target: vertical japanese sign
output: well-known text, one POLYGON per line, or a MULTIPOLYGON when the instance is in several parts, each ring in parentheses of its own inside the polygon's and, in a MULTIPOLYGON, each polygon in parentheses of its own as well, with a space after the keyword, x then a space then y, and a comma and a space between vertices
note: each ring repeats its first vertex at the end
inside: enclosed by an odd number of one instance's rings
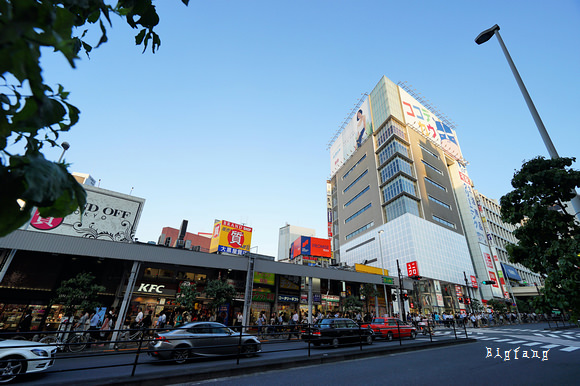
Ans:
POLYGON ((475 276, 471 275, 471 277, 470 275, 471 281, 473 288, 477 289, 478 288, 478 284, 477 280, 475 276))
POLYGON ((210 246, 210 253, 219 252, 223 252, 241 255, 250 251, 252 228, 246 226, 223 220, 214 222, 214 229, 210 246))
POLYGON ((495 288, 499 288, 498 281, 496 274, 492 271, 488 271, 490 279, 491 280, 495 282, 495 284, 491 285, 495 288))

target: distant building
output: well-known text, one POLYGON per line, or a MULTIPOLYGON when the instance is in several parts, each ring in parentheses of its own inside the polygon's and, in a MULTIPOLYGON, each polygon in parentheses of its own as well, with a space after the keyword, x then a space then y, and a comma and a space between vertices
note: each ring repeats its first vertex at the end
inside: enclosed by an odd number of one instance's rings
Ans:
MULTIPOLYGON (((203 252, 209 252, 211 240, 211 235, 206 233, 196 234, 185 232, 183 239, 183 248, 203 252)), ((181 230, 169 227, 164 227, 158 241, 158 245, 164 245, 170 247, 177 247, 177 243, 179 238, 180 231, 181 230)))
POLYGON ((308 236, 313 237, 317 235, 314 229, 306 228, 287 224, 279 229, 279 233, 278 248, 277 261, 289 260, 290 256, 290 249, 293 243, 298 237, 303 236, 308 236))
POLYGON ((501 206, 495 199, 491 199, 476 191, 476 194, 481 211, 482 219, 487 233, 490 246, 493 253, 494 261, 501 265, 497 268, 502 270, 505 278, 509 279, 509 283, 512 287, 527 286, 525 285, 533 286, 535 282, 540 285, 541 281, 540 275, 530 271, 529 269, 520 264, 511 263, 506 248, 506 244, 517 244, 518 241, 512 232, 518 227, 506 223, 501 220, 501 206))

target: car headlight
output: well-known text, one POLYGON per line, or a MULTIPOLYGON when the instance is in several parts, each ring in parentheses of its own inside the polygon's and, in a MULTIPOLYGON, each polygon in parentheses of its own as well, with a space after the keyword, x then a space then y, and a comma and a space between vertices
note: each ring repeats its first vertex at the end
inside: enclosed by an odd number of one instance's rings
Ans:
POLYGON ((43 350, 39 349, 32 349, 31 352, 38 356, 44 357, 48 357, 49 355, 49 353, 43 350))

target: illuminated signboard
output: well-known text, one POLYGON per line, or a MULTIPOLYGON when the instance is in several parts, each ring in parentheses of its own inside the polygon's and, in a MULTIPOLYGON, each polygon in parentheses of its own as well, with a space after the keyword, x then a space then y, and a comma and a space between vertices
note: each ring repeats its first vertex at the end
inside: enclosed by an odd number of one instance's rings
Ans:
POLYGON ((295 240, 292 244, 291 249, 291 257, 292 259, 300 255, 305 256, 310 256, 326 258, 331 258, 330 240, 304 236, 301 236, 295 240))
POLYGON ((223 220, 214 222, 214 229, 210 246, 210 253, 219 252, 223 252, 241 255, 249 251, 250 249, 252 233, 252 228, 246 226, 233 223, 228 221, 223 220))

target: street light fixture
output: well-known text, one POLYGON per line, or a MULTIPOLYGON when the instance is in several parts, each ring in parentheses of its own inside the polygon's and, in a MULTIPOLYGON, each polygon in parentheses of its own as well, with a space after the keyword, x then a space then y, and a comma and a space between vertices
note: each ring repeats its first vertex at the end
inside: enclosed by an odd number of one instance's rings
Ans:
MULTIPOLYGON (((475 41, 479 46, 491 39, 494 35, 496 36, 509 65, 528 107, 545 145, 551 158, 560 158, 544 125, 527 90, 503 41, 499 32, 500 28, 496 23, 494 26, 482 32, 476 37, 475 41)), ((574 195, 570 202, 574 211, 574 215, 580 220, 580 198, 576 193, 575 189, 573 189, 574 195)))

